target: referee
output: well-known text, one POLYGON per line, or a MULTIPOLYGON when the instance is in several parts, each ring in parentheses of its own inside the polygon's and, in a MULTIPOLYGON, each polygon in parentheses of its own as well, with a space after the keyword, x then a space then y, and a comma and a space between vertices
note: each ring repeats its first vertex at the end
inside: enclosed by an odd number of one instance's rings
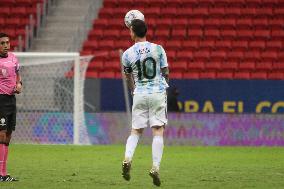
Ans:
POLYGON ((7 173, 7 165, 8 149, 12 134, 15 129, 16 121, 16 101, 15 94, 21 93, 22 87, 22 83, 21 78, 19 74, 19 64, 17 59, 13 53, 9 52, 10 48, 10 43, 8 35, 4 33, 0 33, 0 182, 19 181, 8 174, 7 173))

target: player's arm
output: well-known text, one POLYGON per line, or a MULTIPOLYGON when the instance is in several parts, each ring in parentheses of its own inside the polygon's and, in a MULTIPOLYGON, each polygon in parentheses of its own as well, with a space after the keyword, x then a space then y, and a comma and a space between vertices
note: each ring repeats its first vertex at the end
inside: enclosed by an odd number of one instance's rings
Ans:
POLYGON ((161 68, 162 75, 165 79, 168 84, 169 84, 169 71, 168 67, 165 67, 161 68))
POLYGON ((21 94, 22 88, 22 80, 20 75, 18 71, 16 75, 16 84, 15 93, 19 94, 20 92, 21 94))
POLYGON ((162 46, 160 46, 161 50, 160 64, 162 76, 163 76, 168 84, 169 84, 169 71, 167 59, 166 53, 162 46))
POLYGON ((127 84, 128 87, 131 92, 132 96, 135 88, 135 83, 134 81, 132 72, 133 72, 131 65, 127 57, 127 55, 125 51, 122 56, 123 70, 127 84))
POLYGON ((17 94, 21 93, 22 89, 22 85, 23 85, 21 76, 20 75, 20 67, 17 59, 15 59, 16 63, 16 82, 15 93, 17 94))
POLYGON ((132 68, 130 67, 125 67, 124 65, 124 74, 126 79, 127 85, 129 89, 129 91, 130 89, 132 96, 135 88, 135 84, 132 73, 132 68))

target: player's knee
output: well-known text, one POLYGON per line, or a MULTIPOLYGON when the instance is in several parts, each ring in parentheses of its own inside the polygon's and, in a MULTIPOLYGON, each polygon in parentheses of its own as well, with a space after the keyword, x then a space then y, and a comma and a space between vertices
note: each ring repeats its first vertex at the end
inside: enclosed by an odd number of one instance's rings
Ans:
POLYGON ((132 129, 131 134, 140 135, 142 135, 144 129, 142 128, 140 129, 132 129))
POLYGON ((162 126, 153 126, 152 129, 153 135, 156 136, 163 136, 164 131, 164 127, 162 126))

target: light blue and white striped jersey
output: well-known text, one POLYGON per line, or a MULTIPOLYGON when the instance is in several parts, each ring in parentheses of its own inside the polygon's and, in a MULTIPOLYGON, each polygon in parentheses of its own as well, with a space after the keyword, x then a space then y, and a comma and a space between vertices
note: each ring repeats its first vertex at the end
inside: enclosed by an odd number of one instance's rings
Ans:
POLYGON ((168 67, 167 58, 165 51, 162 46, 146 41, 147 42, 138 42, 129 48, 123 53, 122 60, 124 67, 131 68, 135 83, 135 87, 134 94, 147 94, 164 92, 168 86, 166 81, 161 72, 161 68, 168 67))

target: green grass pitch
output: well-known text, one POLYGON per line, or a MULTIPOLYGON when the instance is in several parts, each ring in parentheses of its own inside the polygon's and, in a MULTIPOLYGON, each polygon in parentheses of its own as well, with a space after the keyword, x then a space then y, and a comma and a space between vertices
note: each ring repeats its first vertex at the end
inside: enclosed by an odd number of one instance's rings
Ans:
MULTIPOLYGON (((8 170, 10 174, 19 178, 20 182, 6 183, 0 183, 1 189, 89 189, 100 189, 102 188, 113 189, 122 188, 138 189, 157 188, 153 185, 148 173, 151 166, 151 146, 138 146, 133 162, 130 182, 124 181, 121 176, 121 164, 124 153, 124 146, 120 145, 96 146, 49 145, 14 145, 10 147, 8 170)), ((233 189, 256 188, 271 189, 284 188, 284 148, 276 147, 271 148, 265 147, 200 147, 178 146, 166 146, 164 150, 164 154, 161 166, 161 173, 162 185, 160 188, 174 189, 185 188, 196 189, 226 188, 233 189)))

